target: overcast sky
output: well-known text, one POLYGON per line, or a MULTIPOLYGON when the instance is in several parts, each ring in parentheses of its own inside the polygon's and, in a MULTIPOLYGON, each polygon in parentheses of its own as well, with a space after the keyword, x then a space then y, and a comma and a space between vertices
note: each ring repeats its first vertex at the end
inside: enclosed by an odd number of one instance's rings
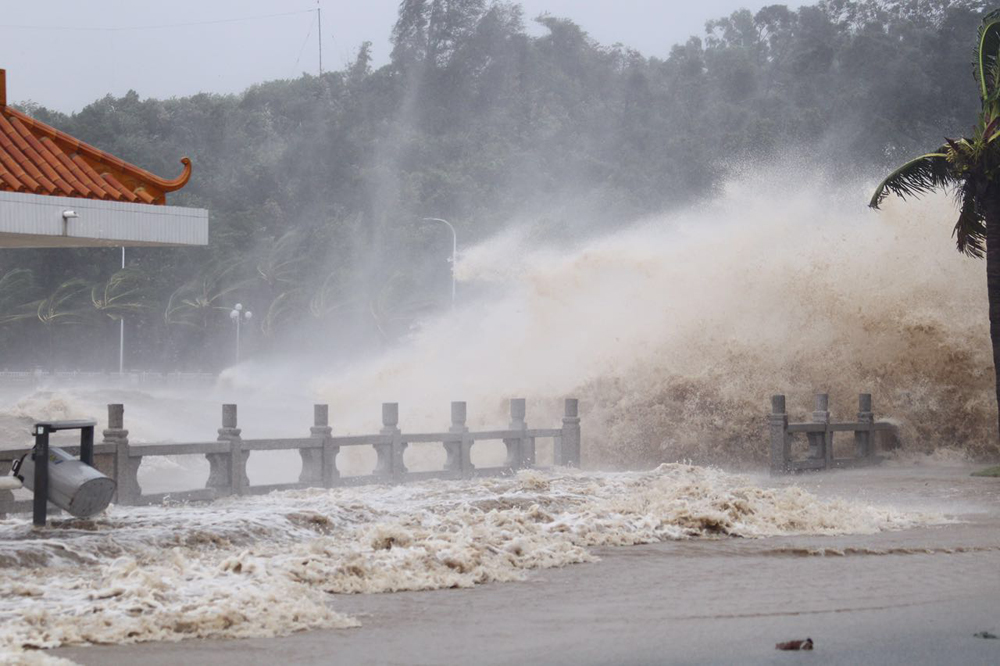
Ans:
MULTIPOLYGON (((75 111, 106 94, 121 95, 133 88, 143 97, 185 96, 199 92, 237 93, 254 83, 318 72, 317 0, 36 0, 30 3, 4 0, 0 4, 0 67, 7 70, 8 99, 15 101, 29 100, 66 112, 75 111)), ((544 12, 573 19, 602 44, 621 42, 648 55, 666 56, 673 44, 703 33, 704 22, 744 7, 754 10, 771 3, 755 0, 716 0, 682 1, 650 0, 521 0, 527 20, 544 12)), ((351 60, 361 42, 372 40, 377 65, 386 62, 390 48, 388 39, 400 0, 321 0, 323 69, 338 69, 351 60)), ((528 20, 530 31, 539 32, 528 20)), ((788 2, 793 7, 804 3, 788 2)))

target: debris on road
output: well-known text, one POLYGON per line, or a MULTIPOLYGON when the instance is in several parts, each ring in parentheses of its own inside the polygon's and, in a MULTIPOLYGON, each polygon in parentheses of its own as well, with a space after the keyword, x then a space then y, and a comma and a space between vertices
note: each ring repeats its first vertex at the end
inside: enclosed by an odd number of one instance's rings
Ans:
POLYGON ((789 651, 808 650, 813 650, 813 642, 811 638, 808 638, 804 640, 797 640, 779 643, 776 644, 776 649, 789 651))

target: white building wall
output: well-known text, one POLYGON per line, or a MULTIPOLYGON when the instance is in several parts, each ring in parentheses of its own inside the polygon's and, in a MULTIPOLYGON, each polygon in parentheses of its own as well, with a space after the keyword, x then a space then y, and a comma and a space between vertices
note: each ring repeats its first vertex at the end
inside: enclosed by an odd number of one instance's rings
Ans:
POLYGON ((5 192, 0 192, 0 247, 83 247, 106 246, 203 246, 208 244, 208 211, 204 209, 114 202, 85 199, 5 192), (74 211, 78 217, 67 219, 62 215, 66 211, 74 211))

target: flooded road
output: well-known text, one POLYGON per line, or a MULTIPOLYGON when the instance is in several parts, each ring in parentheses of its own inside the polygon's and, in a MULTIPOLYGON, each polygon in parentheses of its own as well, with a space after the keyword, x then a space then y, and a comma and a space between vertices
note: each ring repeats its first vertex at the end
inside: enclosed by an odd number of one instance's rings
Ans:
POLYGON ((823 501, 856 501, 913 515, 938 515, 941 519, 903 529, 879 530, 863 534, 775 534, 758 538, 682 538, 626 547, 593 546, 588 552, 601 561, 528 571, 522 580, 459 589, 330 595, 330 606, 361 623, 358 628, 309 631, 283 637, 150 643, 126 646, 64 648, 48 652, 84 664, 174 664, 179 662, 224 664, 323 663, 375 664, 510 663, 595 664, 618 663, 784 663, 805 657, 812 663, 999 663, 1000 641, 973 637, 978 631, 1000 632, 1000 482, 969 477, 971 467, 963 465, 904 465, 783 479, 774 486, 796 486, 823 501), (773 644, 809 636, 817 646, 812 655, 779 653, 773 644))

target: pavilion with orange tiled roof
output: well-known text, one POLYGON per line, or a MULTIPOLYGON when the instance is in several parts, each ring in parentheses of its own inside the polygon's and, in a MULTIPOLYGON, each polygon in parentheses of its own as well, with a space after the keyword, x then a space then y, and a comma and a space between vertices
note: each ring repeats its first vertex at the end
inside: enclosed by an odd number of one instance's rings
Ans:
POLYGON ((208 229, 207 210, 166 206, 166 195, 183 187, 190 179, 192 170, 190 158, 182 157, 183 172, 175 179, 164 179, 30 117, 7 104, 5 71, 0 68, 0 247, 77 247, 100 246, 207 245, 208 229))

